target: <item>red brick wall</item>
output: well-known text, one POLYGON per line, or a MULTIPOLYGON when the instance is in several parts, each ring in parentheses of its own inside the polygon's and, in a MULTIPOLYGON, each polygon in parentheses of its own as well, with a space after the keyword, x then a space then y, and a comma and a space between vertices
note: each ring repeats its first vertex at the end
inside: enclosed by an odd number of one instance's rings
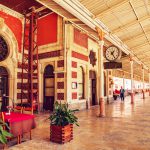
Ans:
POLYGON ((64 93, 57 93, 57 100, 64 100, 64 93))
POLYGON ((22 24, 21 20, 20 20, 17 18, 12 16, 0 11, 0 17, 4 19, 4 21, 14 34, 18 43, 19 52, 20 50, 21 52, 22 38, 22 24))
POLYGON ((55 50, 57 51, 53 51, 39 54, 39 59, 41 59, 53 57, 57 57, 61 56, 61 50, 55 50))
POLYGON ((64 73, 58 73, 57 76, 57 78, 64 78, 64 73))
POLYGON ((77 72, 72 71, 72 78, 77 78, 77 72))
POLYGON ((86 34, 82 33, 80 32, 82 31, 77 30, 79 29, 74 28, 74 42, 79 45, 85 48, 88 48, 88 36, 86 34))
POLYGON ((64 82, 57 82, 57 89, 64 89, 64 82))
POLYGON ((58 60, 57 63, 57 67, 64 67, 64 60, 58 60))
POLYGON ((72 93, 72 99, 77 99, 77 92, 73 92, 75 93, 72 93))
POLYGON ((72 61, 72 66, 73 68, 77 68, 77 62, 72 61))
POLYGON ((48 15, 38 20, 38 24, 37 28, 38 26, 37 38, 38 44, 39 46, 48 44, 57 42, 57 35, 58 29, 57 31, 58 15, 54 13, 49 15, 48 15))
POLYGON ((88 61, 88 56, 84 55, 74 51, 72 51, 72 57, 80 59, 86 61, 88 61))

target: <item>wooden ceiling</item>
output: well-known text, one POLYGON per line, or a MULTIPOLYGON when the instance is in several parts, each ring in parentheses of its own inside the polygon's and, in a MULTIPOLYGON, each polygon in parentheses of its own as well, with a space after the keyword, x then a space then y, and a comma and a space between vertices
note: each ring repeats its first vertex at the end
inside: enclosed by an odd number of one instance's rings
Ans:
MULTIPOLYGON (((92 15, 91 17, 95 19, 98 19, 104 23, 109 29, 113 35, 115 35, 125 43, 139 60, 141 60, 143 64, 144 64, 150 68, 150 13, 150 0, 74 0, 81 4, 84 7, 90 11, 92 15)), ((66 17, 67 19, 81 27, 81 28, 86 30, 87 32, 93 35, 97 36, 97 33, 91 29, 89 27, 76 17, 70 14, 67 10, 67 8, 63 8, 57 3, 57 0, 35 0, 45 5, 50 8, 55 12, 61 15, 66 17)), ((129 57, 123 57, 121 61, 123 62, 123 70, 129 72, 130 74, 130 62, 129 57)), ((142 75, 142 66, 134 62, 134 74, 137 74, 140 78, 142 75)), ((148 80, 148 71, 145 71, 145 80, 149 81, 148 80)), ((73 2, 73 0, 69 0, 69 3, 73 2)), ((107 40, 107 44, 109 45, 110 44, 107 40)))
MULTIPOLYGON (((144 64, 150 68, 150 0, 78 0, 81 4, 85 6, 93 15, 96 19, 97 18, 103 22, 110 30, 110 31, 122 40, 144 64)), ((126 71, 130 71, 130 66, 129 59, 124 59, 123 62, 123 69, 126 71)), ((141 66, 135 63, 134 66, 134 72, 141 76, 141 66)), ((148 75, 146 76, 148 79, 148 75)), ((148 74, 147 72, 145 73, 148 74)))

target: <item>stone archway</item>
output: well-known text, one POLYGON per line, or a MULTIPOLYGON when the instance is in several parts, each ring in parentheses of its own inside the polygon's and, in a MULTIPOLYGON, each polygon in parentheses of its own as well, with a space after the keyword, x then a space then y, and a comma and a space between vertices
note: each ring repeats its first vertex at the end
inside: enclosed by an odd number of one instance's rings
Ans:
MULTIPOLYGON (((17 68, 18 60, 18 44, 15 36, 9 27, 8 27, 3 18, 0 18, 0 36, 4 39, 7 44, 9 53, 8 54, 7 58, 3 60, 0 62, 0 66, 5 67, 7 70, 9 76, 8 77, 8 83, 9 89, 10 89, 8 94, 10 98, 16 100, 17 98, 17 92, 13 92, 17 90, 17 72, 18 66, 17 68)), ((13 102, 9 101, 9 105, 11 105, 11 103, 13 102)))

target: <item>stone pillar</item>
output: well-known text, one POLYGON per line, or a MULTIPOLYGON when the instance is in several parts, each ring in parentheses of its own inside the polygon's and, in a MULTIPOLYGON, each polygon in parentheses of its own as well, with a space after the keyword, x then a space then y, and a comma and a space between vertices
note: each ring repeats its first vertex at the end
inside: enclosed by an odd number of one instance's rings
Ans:
POLYGON ((89 77, 89 66, 86 67, 86 71, 85 74, 86 72, 85 77, 85 89, 84 90, 86 94, 85 93, 86 103, 86 108, 89 109, 90 108, 90 104, 89 91, 89 80, 90 82, 89 77))
POLYGON ((100 48, 99 51, 99 56, 98 54, 99 58, 98 64, 99 76, 100 82, 99 89, 100 97, 99 101, 100 105, 100 112, 99 116, 102 117, 106 116, 105 115, 105 107, 104 92, 104 73, 103 58, 103 50, 104 42, 102 39, 99 43, 100 48))
POLYGON ((109 86, 110 82, 109 75, 109 70, 106 70, 106 93, 107 99, 107 103, 108 105, 110 100, 109 95, 109 86))
POLYGON ((44 65, 43 67, 41 63, 39 63, 39 104, 37 105, 39 105, 38 109, 40 109, 37 111, 43 111, 43 107, 44 97, 43 93, 45 93, 43 91, 43 89, 44 91, 43 86, 44 88, 43 83, 44 69, 44 65))
POLYGON ((131 104, 135 103, 134 102, 134 92, 133 88, 134 84, 133 77, 133 61, 131 57, 130 61, 131 69, 131 104))
POLYGON ((144 82, 144 67, 142 67, 142 73, 143 85, 143 99, 145 99, 145 92, 144 89, 145 91, 144 82))
POLYGON ((148 72, 149 78, 149 97, 150 95, 150 71, 148 72))

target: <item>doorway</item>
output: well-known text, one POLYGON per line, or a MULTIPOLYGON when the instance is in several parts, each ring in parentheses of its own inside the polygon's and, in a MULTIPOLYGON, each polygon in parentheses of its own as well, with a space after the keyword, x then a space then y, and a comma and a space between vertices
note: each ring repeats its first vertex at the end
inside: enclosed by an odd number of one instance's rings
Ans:
POLYGON ((44 87, 44 95, 43 93, 44 97, 43 108, 44 110, 48 110, 53 111, 54 99, 55 92, 55 88, 54 84, 55 86, 54 77, 54 69, 52 65, 49 65, 45 67, 44 74, 44 85, 43 83, 44 87))
POLYGON ((1 111, 7 111, 7 107, 9 103, 8 100, 9 95, 8 92, 9 94, 8 83, 8 73, 5 67, 0 66, 0 105, 1 111))
POLYGON ((92 107, 94 105, 96 105, 96 75, 95 71, 91 71, 91 69, 89 74, 90 78, 91 86, 90 90, 91 92, 90 91, 91 95, 90 93, 91 97, 91 103, 92 107))

